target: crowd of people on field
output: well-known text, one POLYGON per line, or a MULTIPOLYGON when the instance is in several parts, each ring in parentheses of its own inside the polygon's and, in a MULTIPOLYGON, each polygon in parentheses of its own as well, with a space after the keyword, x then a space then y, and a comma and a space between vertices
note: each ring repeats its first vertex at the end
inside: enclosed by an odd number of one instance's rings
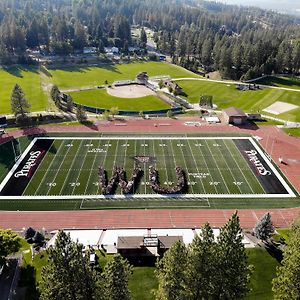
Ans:
POLYGON ((150 185, 152 188, 154 192, 161 194, 178 194, 185 193, 187 189, 187 183, 185 174, 182 168, 178 166, 176 166, 175 171, 176 171, 177 183, 175 186, 161 186, 159 180, 159 175, 157 170, 152 166, 150 166, 149 169, 149 177, 150 185))

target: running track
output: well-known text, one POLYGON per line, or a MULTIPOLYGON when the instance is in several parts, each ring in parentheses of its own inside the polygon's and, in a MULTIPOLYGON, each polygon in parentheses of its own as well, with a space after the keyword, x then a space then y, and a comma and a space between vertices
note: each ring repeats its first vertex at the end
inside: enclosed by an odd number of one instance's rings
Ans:
MULTIPOLYGON (((29 226, 51 230, 62 228, 179 228, 191 228, 198 227, 207 221, 214 227, 221 227, 232 214, 234 210, 212 210, 190 209, 188 210, 128 210, 82 211, 23 212, 0 212, 0 227, 18 230, 29 226)), ((88 127, 84 126, 43 126, 22 131, 16 131, 3 138, 0 143, 12 138, 35 133, 60 132, 118 132, 123 133, 127 132, 148 133, 200 133, 227 132, 251 134, 262 138, 261 144, 277 163, 280 155, 287 164, 278 166, 298 191, 300 191, 300 139, 289 136, 274 126, 248 127, 233 127, 221 125, 203 125, 199 127, 184 126, 184 121, 199 121, 199 119, 182 119, 174 120, 166 119, 134 120, 118 120, 111 122, 100 122, 95 126, 88 127)), ((252 228, 265 212, 271 212, 275 227, 287 227, 300 213, 300 207, 291 209, 255 210, 239 210, 242 228, 252 228)))

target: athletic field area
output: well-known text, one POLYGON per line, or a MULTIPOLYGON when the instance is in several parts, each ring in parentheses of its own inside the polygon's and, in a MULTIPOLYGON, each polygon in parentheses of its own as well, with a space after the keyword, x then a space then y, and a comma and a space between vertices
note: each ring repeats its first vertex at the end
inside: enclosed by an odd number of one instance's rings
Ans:
POLYGON ((34 138, 28 147, 17 161, 0 185, 0 194, 2 199, 32 199, 55 200, 80 199, 84 200, 99 199, 116 199, 125 201, 129 199, 140 198, 144 200, 171 198, 190 199, 203 201, 207 207, 211 198, 291 198, 296 197, 291 188, 252 137, 210 137, 178 136, 148 136, 140 137, 129 135, 128 136, 82 137, 44 137, 34 138))

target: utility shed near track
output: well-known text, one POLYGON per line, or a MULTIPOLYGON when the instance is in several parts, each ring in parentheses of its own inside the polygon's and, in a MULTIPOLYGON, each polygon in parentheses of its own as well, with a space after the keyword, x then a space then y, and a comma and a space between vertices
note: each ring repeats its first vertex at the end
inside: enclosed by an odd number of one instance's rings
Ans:
POLYGON ((229 124, 240 125, 246 123, 247 119, 247 115, 241 110, 237 108, 233 107, 230 107, 230 108, 223 110, 224 117, 225 121, 229 124))

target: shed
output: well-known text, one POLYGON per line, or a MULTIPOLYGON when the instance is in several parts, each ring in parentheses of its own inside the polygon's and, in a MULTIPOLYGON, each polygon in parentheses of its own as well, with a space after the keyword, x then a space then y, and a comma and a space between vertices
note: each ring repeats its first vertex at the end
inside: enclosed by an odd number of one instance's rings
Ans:
POLYGON ((246 123, 247 119, 247 115, 241 110, 237 108, 233 107, 230 107, 230 108, 223 110, 224 117, 226 122, 230 124, 239 125, 246 123))

